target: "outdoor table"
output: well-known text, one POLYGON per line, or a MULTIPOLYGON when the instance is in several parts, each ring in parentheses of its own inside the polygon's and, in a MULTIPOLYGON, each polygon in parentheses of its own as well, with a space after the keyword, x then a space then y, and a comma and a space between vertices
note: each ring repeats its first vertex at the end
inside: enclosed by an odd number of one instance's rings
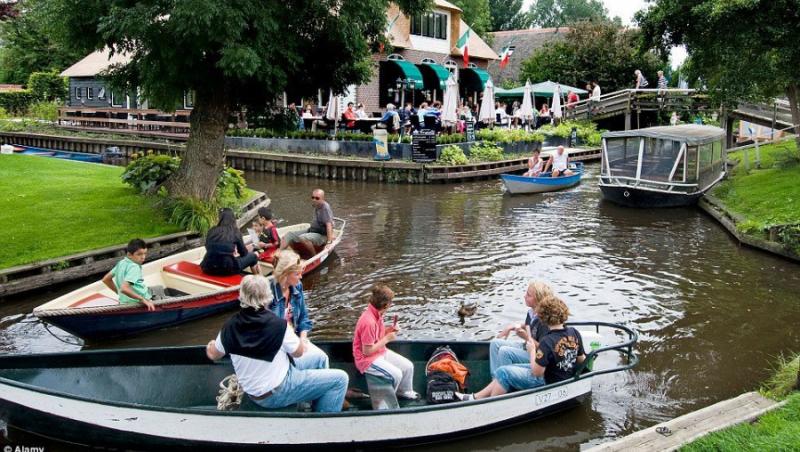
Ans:
POLYGON ((356 120, 355 128, 365 133, 372 133, 372 126, 373 126, 379 123, 381 118, 362 118, 356 120))

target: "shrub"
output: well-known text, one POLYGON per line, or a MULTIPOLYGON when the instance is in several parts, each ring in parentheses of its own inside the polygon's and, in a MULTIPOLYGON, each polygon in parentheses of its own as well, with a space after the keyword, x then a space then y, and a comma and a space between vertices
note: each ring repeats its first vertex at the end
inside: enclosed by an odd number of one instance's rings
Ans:
POLYGON ((476 162, 486 162, 499 161, 504 159, 502 148, 489 143, 483 142, 471 147, 470 152, 470 160, 476 162))
POLYGON ((0 92, 0 108, 2 108, 11 114, 18 115, 22 115, 27 111, 29 106, 36 100, 34 95, 29 90, 18 91, 0 92))
POLYGON ((204 234, 217 222, 219 207, 218 203, 208 203, 192 198, 180 198, 174 199, 168 198, 164 198, 161 205, 165 212, 169 222, 174 224, 185 230, 197 231, 204 234))
POLYGON ((565 139, 571 136, 573 127, 577 129, 577 133, 579 141, 590 146, 598 146, 601 142, 602 131, 597 131, 597 125, 590 121, 579 121, 569 120, 562 122, 556 126, 548 125, 541 127, 538 131, 544 134, 559 137, 565 139))
POLYGON ((0 107, 0 119, 5 119, 9 118, 8 112, 5 109, 5 108, 0 107))
POLYGON ((437 161, 440 163, 450 165, 463 165, 468 163, 468 160, 463 151, 461 147, 454 145, 450 145, 443 148, 437 161))
POLYGON ((129 163, 122 175, 122 180, 142 193, 151 193, 179 168, 180 162, 179 158, 166 155, 155 155, 151 154, 135 159, 129 163))
POLYGON ((68 83, 66 78, 61 76, 56 72, 32 72, 28 79, 27 87, 35 98, 35 100, 52 102, 58 100, 66 100, 68 97, 68 83))
POLYGON ((476 132, 476 139, 480 141, 486 141, 496 143, 531 142, 542 142, 544 139, 544 135, 540 133, 530 132, 520 129, 506 129, 496 128, 494 129, 481 129, 476 132))
MULTIPOLYGON (((222 172, 218 181, 217 188, 217 197, 221 200, 225 200, 230 199, 234 201, 241 199, 244 195, 244 191, 246 187, 246 183, 243 172, 229 167, 225 167, 222 172)), ((227 203, 221 201, 222 205, 227 203)))
POLYGON ((795 224, 791 225, 786 225, 778 227, 777 237, 779 242, 783 244, 787 248, 795 252, 800 252, 800 224, 795 224))
POLYGON ((28 109, 26 116, 36 119, 54 122, 58 120, 58 112, 59 104, 52 102, 35 102, 28 109))

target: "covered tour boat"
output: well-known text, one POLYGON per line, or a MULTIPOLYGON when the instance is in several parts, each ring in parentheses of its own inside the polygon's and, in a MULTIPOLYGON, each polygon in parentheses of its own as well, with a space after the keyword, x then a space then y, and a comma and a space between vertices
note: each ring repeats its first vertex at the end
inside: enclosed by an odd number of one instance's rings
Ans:
POLYGON ((536 177, 508 174, 502 174, 501 178, 509 194, 519 194, 542 193, 560 190, 574 186, 580 183, 584 170, 582 162, 569 163, 569 168, 574 174, 563 176, 553 177, 551 172, 543 173, 536 177))
MULTIPOLYGON (((241 275, 220 277, 205 274, 199 266, 205 253, 203 246, 169 256, 143 265, 144 280, 146 285, 164 287, 167 298, 154 301, 157 310, 149 311, 142 304, 120 304, 117 296, 99 280, 73 291, 35 308, 33 314, 41 320, 86 340, 98 340, 130 335, 178 324, 204 317, 236 307, 241 275)), ((304 261, 304 274, 309 273, 321 265, 340 242, 347 222, 339 218, 334 218, 334 239, 332 244, 317 250, 317 254, 304 261)), ((310 225, 305 223, 284 227, 277 230, 282 238, 291 231, 306 231, 310 225)), ((262 275, 270 275, 273 269, 271 264, 259 262, 262 275)), ((245 234, 245 243, 249 242, 249 236, 245 234)))
POLYGON ((691 205, 726 175, 726 160, 724 144, 725 131, 714 126, 696 125, 679 125, 654 127, 630 131, 608 132, 603 134, 601 172, 599 185, 605 199, 629 207, 674 207, 691 205))
MULTIPOLYGON (((401 401, 397 408, 373 411, 371 399, 352 400, 348 410, 337 413, 313 413, 295 405, 279 410, 264 410, 246 397, 240 407, 230 411, 218 411, 215 400, 221 379, 234 372, 228 357, 215 363, 208 360, 203 347, 106 350, 19 356, 0 356, 0 412, 8 413, 8 423, 18 429, 80 445, 153 450, 167 448, 222 450, 241 448, 292 449, 297 450, 392 446, 429 443, 479 434, 575 406, 591 394, 593 378, 599 375, 623 371, 634 367, 639 360, 633 352, 637 339, 636 332, 622 325, 593 322, 572 322, 587 341, 586 332, 616 343, 589 351, 586 360, 573 379, 488 399, 429 405, 425 400, 401 401)), ((489 342, 456 342, 448 344, 471 372, 467 382, 470 390, 481 389, 489 380, 489 342)), ((350 378, 350 385, 369 394, 369 384, 353 365, 352 346, 350 341, 314 342, 329 355, 331 367, 345 370, 350 378)), ((392 343, 392 349, 412 360, 415 366, 414 384, 417 392, 425 394, 425 363, 442 341, 398 341, 392 343)))

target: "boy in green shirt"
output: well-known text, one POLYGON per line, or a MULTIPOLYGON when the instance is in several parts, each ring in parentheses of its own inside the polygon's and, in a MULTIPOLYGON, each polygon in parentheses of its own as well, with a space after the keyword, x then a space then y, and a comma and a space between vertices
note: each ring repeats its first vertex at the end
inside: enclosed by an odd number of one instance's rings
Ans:
POLYGON ((102 280, 107 287, 119 295, 120 304, 143 303, 149 311, 155 310, 155 306, 151 301, 153 297, 143 278, 142 265, 146 259, 147 251, 147 247, 145 243, 142 239, 133 239, 128 244, 126 248, 126 257, 118 263, 115 266, 102 280))

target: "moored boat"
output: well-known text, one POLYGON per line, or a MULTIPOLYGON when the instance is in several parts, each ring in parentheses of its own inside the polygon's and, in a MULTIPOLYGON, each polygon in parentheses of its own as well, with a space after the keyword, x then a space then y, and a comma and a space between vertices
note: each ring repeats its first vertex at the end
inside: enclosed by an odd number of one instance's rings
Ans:
POLYGON ((574 174, 566 176, 552 177, 551 172, 544 173, 535 177, 507 174, 502 174, 501 178, 507 190, 510 194, 518 194, 541 193, 560 190, 574 186, 580 183, 584 168, 582 162, 569 163, 569 167, 574 174))
MULTIPOLYGON (((204 274, 199 265, 205 253, 203 246, 143 264, 144 284, 164 287, 167 298, 154 301, 157 310, 149 311, 141 304, 120 304, 117 295, 108 289, 100 280, 73 291, 35 308, 33 314, 46 323, 54 325, 76 336, 89 340, 98 340, 130 335, 150 330, 171 326, 214 314, 237 306, 240 275, 221 277, 204 274)), ((341 241, 346 223, 343 219, 334 218, 335 237, 332 243, 304 262, 304 274, 309 273, 321 265, 341 241)), ((290 231, 306 231, 309 224, 298 224, 278 229, 279 234, 282 238, 290 231)), ((269 263, 259 262, 261 273, 268 276, 274 270, 269 263)), ((250 240, 245 234, 245 242, 250 240)))
POLYGON ((92 163, 102 163, 103 159, 102 155, 89 153, 66 151, 55 150, 35 147, 18 145, 14 145, 14 152, 24 155, 31 155, 48 157, 92 163))
POLYGON ((724 140, 724 130, 716 127, 700 125, 681 125, 654 127, 636 130, 603 133, 601 172, 599 183, 604 198, 621 205, 633 207, 676 207, 694 204, 702 195, 726 175, 724 140))
MULTIPOLYGON (((591 394, 593 377, 626 370, 635 366, 639 360, 632 350, 638 338, 633 330, 620 325, 595 322, 572 322, 576 329, 602 333, 601 337, 623 341, 588 352, 586 363, 593 362, 592 371, 587 365, 572 379, 488 399, 428 405, 425 400, 401 401, 399 408, 374 411, 369 400, 353 400, 348 410, 338 413, 316 413, 301 411, 296 405, 279 410, 263 410, 247 398, 236 411, 217 411, 215 399, 219 382, 234 371, 228 358, 212 364, 206 357, 204 347, 109 350, 37 355, 0 357, 0 410, 9 414, 8 423, 16 428, 80 445, 144 449, 175 447, 198 449, 263 448, 307 450, 312 447, 341 448, 388 446, 430 443, 478 434, 539 417, 574 406, 591 394)), ((489 342, 456 342, 448 344, 470 370, 468 385, 472 391, 489 383, 489 342)), ((427 360, 442 341, 395 341, 391 348, 415 363, 415 391, 425 394, 424 366, 427 360)), ((350 375, 350 386, 368 392, 366 381, 354 368, 351 343, 343 341, 314 341, 330 358, 332 367, 345 370, 350 375)))

